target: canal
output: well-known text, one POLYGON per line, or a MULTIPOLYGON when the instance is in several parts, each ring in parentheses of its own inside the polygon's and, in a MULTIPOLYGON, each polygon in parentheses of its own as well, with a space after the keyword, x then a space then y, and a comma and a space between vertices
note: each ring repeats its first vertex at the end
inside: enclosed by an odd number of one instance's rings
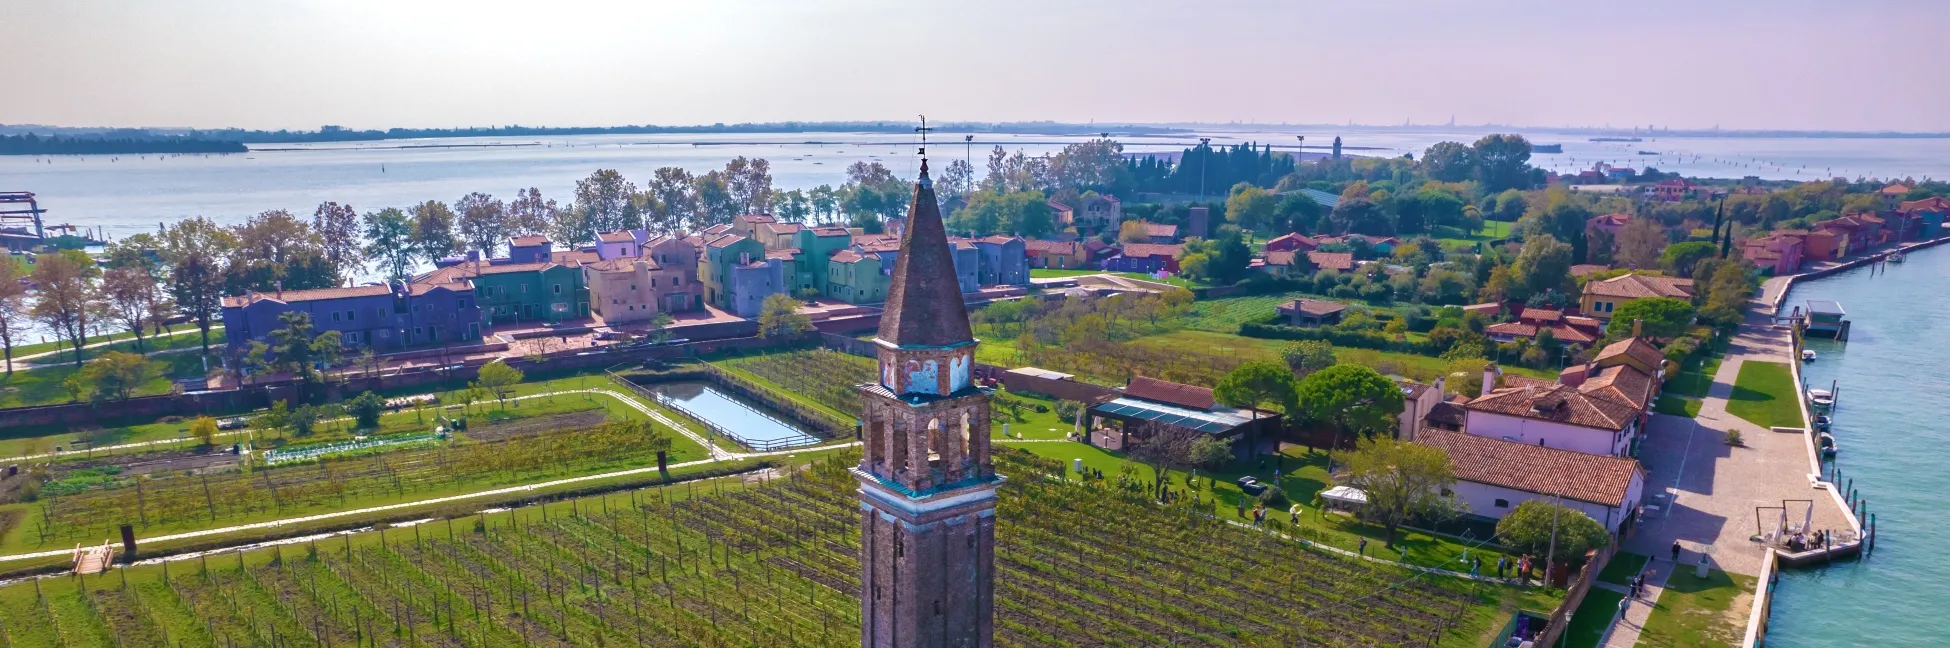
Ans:
POLYGON ((1867 267, 1796 285, 1784 303, 1784 310, 1816 298, 1840 302, 1852 323, 1850 341, 1809 340, 1819 359, 1802 367, 1808 385, 1826 388, 1832 380, 1840 387, 1833 427, 1844 489, 1851 478, 1879 527, 1874 554, 1863 560, 1784 573, 1774 601, 1766 643, 1769 648, 1825 647, 1850 645, 1923 646, 1950 644, 1950 561, 1928 543, 1944 536, 1936 525, 1950 523, 1950 377, 1950 301, 1944 294, 1950 283, 1950 248, 1940 247, 1911 253, 1904 264, 1887 266, 1885 273, 1873 274, 1867 267))
POLYGON ((676 381, 647 386, 661 402, 713 427, 716 432, 730 437, 753 450, 766 451, 818 443, 820 439, 787 416, 765 405, 722 390, 710 383, 699 381, 676 381))

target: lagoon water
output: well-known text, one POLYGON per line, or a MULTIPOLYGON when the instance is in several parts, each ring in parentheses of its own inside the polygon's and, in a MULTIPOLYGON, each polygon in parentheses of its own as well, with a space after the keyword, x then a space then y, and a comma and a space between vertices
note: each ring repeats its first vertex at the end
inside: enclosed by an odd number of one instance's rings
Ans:
MULTIPOLYGON (((198 215, 233 224, 265 210, 286 209, 307 218, 321 201, 347 202, 362 212, 432 200, 452 201, 477 190, 511 200, 519 189, 536 186, 548 197, 567 203, 576 180, 599 168, 615 168, 642 187, 656 167, 679 166, 700 174, 738 156, 769 159, 779 190, 844 183, 846 166, 857 160, 880 161, 899 176, 913 178, 918 162, 912 135, 853 133, 780 133, 463 138, 294 145, 258 145, 251 153, 207 156, 0 156, 0 190, 35 191, 48 211, 47 221, 99 229, 113 238, 155 229, 158 224, 198 215)), ((1533 163, 1559 172, 1587 168, 1599 161, 1637 168, 1647 166, 1699 176, 1810 179, 1829 177, 1950 177, 1950 139, 1736 138, 1648 138, 1638 143, 1593 143, 1587 134, 1522 129, 1534 143, 1562 143, 1565 153, 1533 155, 1533 163)), ((1393 129, 1372 127, 1267 129, 1209 127, 1196 132, 1118 138, 1128 152, 1178 152, 1208 135, 1217 143, 1260 142, 1290 150, 1306 134, 1309 158, 1322 154, 1335 135, 1342 135, 1349 154, 1387 156, 1418 154, 1435 141, 1470 141, 1496 129, 1393 129)), ((999 145, 1036 156, 1088 138, 1075 136, 978 134, 969 146, 960 133, 937 132, 932 150, 936 165, 968 155, 982 169, 987 149, 999 145)))
POLYGON ((1770 648, 1849 646, 1938 646, 1950 644, 1950 561, 1943 557, 1944 524, 1950 523, 1950 374, 1950 302, 1943 289, 1950 284, 1950 247, 1913 252, 1903 265, 1889 265, 1884 275, 1860 269, 1796 286, 1784 306, 1805 305, 1810 298, 1840 301, 1853 325, 1850 342, 1813 341, 1819 360, 1804 366, 1804 378, 1813 386, 1825 388, 1835 381, 1839 389, 1833 427, 1843 476, 1865 498, 1879 528, 1875 552, 1865 560, 1785 573, 1773 605, 1767 644, 1770 648))

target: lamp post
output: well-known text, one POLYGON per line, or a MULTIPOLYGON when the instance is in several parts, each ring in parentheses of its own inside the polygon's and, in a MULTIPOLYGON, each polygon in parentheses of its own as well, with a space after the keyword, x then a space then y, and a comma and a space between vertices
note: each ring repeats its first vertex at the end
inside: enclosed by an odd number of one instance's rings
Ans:
POLYGON ((1296 163, 1304 162, 1304 144, 1305 136, 1303 135, 1296 136, 1299 143, 1299 152, 1296 158, 1296 163))
POLYGON ((1208 137, 1201 137, 1200 140, 1202 150, 1200 194, 1200 201, 1204 202, 1206 195, 1205 179, 1206 173, 1206 169, 1209 165, 1209 143, 1212 139, 1208 137))
POLYGON ((965 136, 965 163, 969 168, 969 174, 965 182, 964 194, 972 194, 972 179, 973 175, 972 160, 972 142, 974 135, 970 134, 965 136))

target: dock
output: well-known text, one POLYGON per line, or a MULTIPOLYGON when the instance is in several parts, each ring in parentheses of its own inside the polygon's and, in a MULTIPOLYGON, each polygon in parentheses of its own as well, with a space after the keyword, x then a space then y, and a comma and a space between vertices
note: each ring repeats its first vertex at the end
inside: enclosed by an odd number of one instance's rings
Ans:
POLYGON ((1805 335, 1829 337, 1845 341, 1848 335, 1849 325, 1845 312, 1840 303, 1830 300, 1810 300, 1807 305, 1805 335))

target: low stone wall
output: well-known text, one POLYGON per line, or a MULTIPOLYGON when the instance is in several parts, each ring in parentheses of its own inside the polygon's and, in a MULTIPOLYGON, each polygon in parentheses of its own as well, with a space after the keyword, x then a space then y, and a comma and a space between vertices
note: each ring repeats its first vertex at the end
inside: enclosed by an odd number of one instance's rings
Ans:
POLYGON ((1569 621, 1593 585, 1597 576, 1615 553, 1617 544, 1616 540, 1602 549, 1594 551, 1576 577, 1567 587, 1565 598, 1551 614, 1545 630, 1534 644, 1540 646, 1554 646, 1567 627, 1569 621))

